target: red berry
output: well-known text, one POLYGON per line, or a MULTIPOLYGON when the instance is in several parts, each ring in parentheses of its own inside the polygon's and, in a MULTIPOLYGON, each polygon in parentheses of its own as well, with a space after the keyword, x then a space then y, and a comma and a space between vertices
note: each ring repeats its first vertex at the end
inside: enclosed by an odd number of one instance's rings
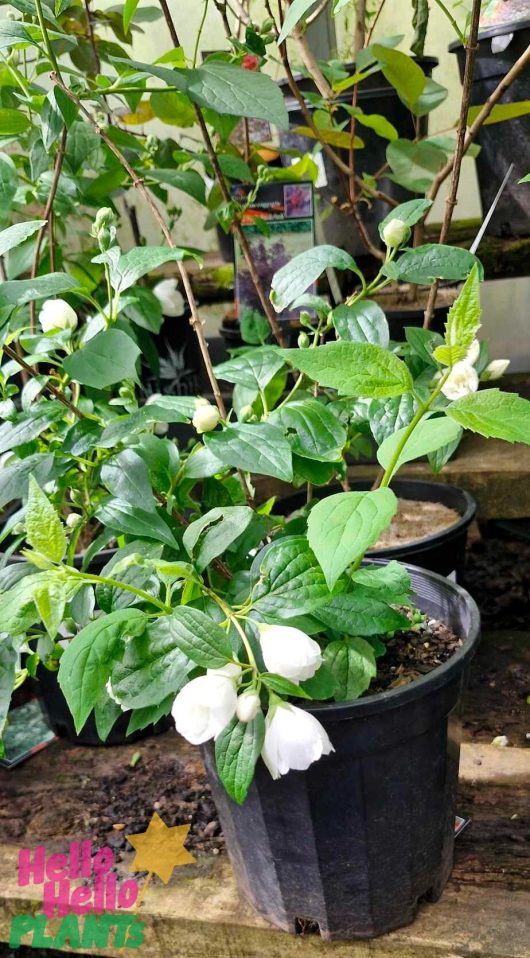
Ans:
POLYGON ((247 70, 254 71, 259 69, 260 61, 259 57, 255 54, 250 53, 245 55, 241 63, 242 67, 247 70))

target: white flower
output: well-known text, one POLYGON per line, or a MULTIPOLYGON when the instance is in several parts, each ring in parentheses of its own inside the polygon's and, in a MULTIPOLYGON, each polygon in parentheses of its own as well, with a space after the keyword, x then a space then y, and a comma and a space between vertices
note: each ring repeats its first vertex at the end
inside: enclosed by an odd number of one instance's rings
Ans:
POLYGON ((255 718, 261 706, 260 695, 252 689, 248 689, 238 696, 236 712, 237 718, 242 722, 250 722, 255 718))
POLYGON ((265 665, 269 671, 282 676, 295 683, 309 679, 314 675, 322 663, 322 657, 320 645, 301 630, 290 626, 259 624, 259 628, 261 648, 265 665))
POLYGON ((224 667, 216 669, 207 668, 207 674, 209 675, 220 676, 231 679, 237 683, 240 681, 242 672, 241 666, 235 663, 228 662, 224 667))
POLYGON ((481 378, 485 381, 497 380, 503 376, 510 364, 510 360, 501 359, 491 361, 484 371, 481 378))
POLYGON ((333 751, 334 749, 324 728, 312 714, 289 704, 281 702, 268 711, 266 718, 266 727, 262 758, 274 780, 292 769, 305 770, 310 764, 333 751))
POLYGON ((397 218, 392 218, 383 229, 383 240, 386 246, 390 248, 400 247, 408 238, 410 234, 410 228, 401 220, 397 218))
POLYGON ((79 513, 72 512, 67 515, 65 522, 67 527, 72 530, 82 521, 82 517, 79 513))
POLYGON ((477 390, 479 383, 479 377, 474 367, 464 360, 456 363, 452 368, 448 378, 442 388, 443 394, 450 400, 457 400, 477 390))
POLYGON ((73 330, 77 327, 78 321, 77 315, 73 308, 64 300, 59 298, 46 300, 42 306, 39 315, 39 321, 42 328, 45 333, 67 329, 73 330))
POLYGON ((193 416, 193 425, 199 434, 211 431, 218 425, 220 418, 220 413, 216 406, 209 404, 201 404, 196 410, 193 416))
POLYGON ((479 340, 475 339, 472 343, 465 357, 464 361, 471 365, 475 365, 479 358, 480 352, 480 344, 479 340))
POLYGON ((185 307, 185 302, 183 297, 178 288, 177 280, 173 278, 169 278, 161 281, 154 286, 153 292, 159 301, 162 308, 162 313, 168 317, 179 317, 184 313, 185 307))
POLYGON ((235 715, 237 703, 237 696, 234 680, 218 674, 208 674, 194 679, 187 683, 177 695, 172 708, 172 713, 177 731, 192 744, 198 745, 218 736, 235 715))

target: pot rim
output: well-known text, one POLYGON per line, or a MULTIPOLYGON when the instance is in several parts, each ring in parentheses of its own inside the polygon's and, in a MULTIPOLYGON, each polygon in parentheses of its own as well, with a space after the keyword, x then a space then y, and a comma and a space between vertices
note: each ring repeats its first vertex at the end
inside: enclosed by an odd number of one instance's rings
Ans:
MULTIPOLYGON (((374 694, 347 702, 317 702, 303 703, 303 708, 318 717, 336 721, 358 718, 400 707, 430 694, 446 684, 458 674, 474 653, 480 634, 481 619, 478 607, 472 596, 463 587, 436 573, 408 563, 402 563, 412 575, 414 587, 414 578, 418 579, 425 578, 440 591, 441 584, 453 594, 453 598, 457 597, 469 608, 470 622, 466 636, 461 636, 463 644, 446 662, 402 687, 374 694)), ((381 560, 369 564, 387 565, 387 560, 381 560)))
MULTIPOLYGON (((394 558, 402 554, 405 549, 409 552, 422 552, 426 546, 431 546, 444 538, 452 538, 457 535, 471 523, 475 516, 477 509, 476 502, 470 493, 458 486, 443 482, 402 477, 390 483, 390 488, 394 488, 399 498, 399 485, 406 483, 414 483, 424 488, 431 487, 435 489, 446 488, 460 495, 465 507, 463 512, 455 523, 439 531, 410 542, 405 542, 399 545, 370 551, 366 556, 367 559, 373 559, 394 558)), ((369 480, 352 480, 351 485, 351 491, 357 491, 355 486, 366 485, 369 490, 371 484, 369 480)), ((401 497, 407 499, 406 495, 401 497)), ((428 501, 438 501, 433 499, 428 501)))
MULTIPOLYGON (((480 29, 478 35, 478 42, 490 39, 496 36, 501 36, 521 31, 530 28, 530 17, 523 18, 490 25, 480 29)), ((458 40, 454 40, 448 46, 448 51, 452 53, 456 53, 464 49, 463 44, 458 40)), ((491 54, 492 58, 495 58, 496 54, 491 54)))

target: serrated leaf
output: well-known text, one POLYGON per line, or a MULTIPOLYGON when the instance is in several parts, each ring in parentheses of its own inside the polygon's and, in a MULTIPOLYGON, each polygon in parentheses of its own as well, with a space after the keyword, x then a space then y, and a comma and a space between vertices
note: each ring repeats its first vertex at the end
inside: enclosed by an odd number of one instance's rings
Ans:
POLYGON ((389 329, 385 314, 378 304, 370 300, 364 299, 350 306, 344 305, 335 308, 331 313, 333 324, 340 339, 353 342, 367 342, 387 348, 390 340, 389 329))
POLYGON ((252 574, 259 577, 252 593, 253 608, 262 615, 288 619, 309 613, 327 601, 330 594, 324 575, 304 535, 280 539, 269 546, 264 553, 257 556, 252 567, 252 574))
POLYGON ((334 388, 342 395, 371 398, 397 396, 412 390, 412 379, 406 365, 393 354, 379 346, 369 343, 336 342, 323 345, 315 349, 282 349, 285 360, 322 386, 334 388))
POLYGON ((274 274, 271 284, 271 300, 276 310, 280 312, 288 307, 300 296, 308 290, 327 268, 331 268, 343 270, 348 269, 358 273, 358 268, 352 257, 345 251, 337 247, 329 245, 319 245, 297 255, 274 274))
POLYGON ((239 722, 237 718, 233 719, 217 738, 215 744, 215 752, 216 764, 219 776, 229 796, 238 804, 242 804, 246 797, 253 778, 256 763, 262 750, 265 732, 265 724, 263 715, 260 711, 250 723, 239 722))
POLYGON ((46 224, 46 220, 35 220, 16 224, 5 229, 0 232, 0 256, 4 256, 8 252, 22 243, 46 224))
POLYGON ((29 492, 25 512, 25 521, 27 540, 33 549, 55 562, 60 562, 64 557, 67 545, 67 541, 63 526, 54 508, 32 475, 29 480, 29 492))
POLYGON ((362 586, 366 589, 373 589, 380 594, 384 592, 391 596, 402 596, 410 592, 412 585, 411 577, 405 566, 395 560, 391 560, 383 565, 364 566, 356 571, 352 577, 352 581, 362 586))
MULTIPOLYGON (((406 443, 393 467, 392 475, 398 470, 403 463, 420 458, 456 440, 459 436, 459 430, 457 425, 445 416, 435 418, 425 419, 419 422, 406 443)), ((385 470, 389 468, 407 430, 406 426, 384 440, 379 449, 377 455, 378 461, 385 470)))
POLYGON ((174 610, 171 615, 164 618, 165 625, 170 633, 175 647, 180 649, 186 656, 198 665, 204 668, 221 668, 233 659, 233 651, 228 635, 205 613, 189 606, 180 606, 174 610))
POLYGON ((375 597, 372 590, 356 585, 352 592, 342 593, 336 596, 328 603, 317 610, 314 615, 323 625, 337 632, 350 633, 354 631, 357 635, 367 637, 374 635, 380 635, 406 628, 410 625, 408 618, 387 603, 375 597))
POLYGON ((375 399, 371 401, 368 412, 370 428, 377 444, 381 445, 385 439, 392 435, 398 430, 408 425, 413 419, 416 409, 415 401, 411 393, 407 393, 402 396, 383 400, 375 399))
POLYGON ((68 644, 61 657, 58 678, 59 684, 67 701, 77 732, 81 730, 95 705, 110 676, 115 661, 119 660, 123 651, 123 640, 125 636, 138 636, 144 629, 148 617, 138 609, 128 609, 114 612, 96 619, 79 632, 68 644))
POLYGON ((495 388, 468 395, 461 399, 451 403, 445 410, 446 414, 461 426, 486 437, 499 438, 511 443, 518 442, 530 445, 530 402, 515 394, 502 392, 495 388))
POLYGON ((15 421, 7 420, 0 427, 0 455, 34 440, 51 425, 64 415, 64 408, 61 403, 54 401, 41 401, 26 412, 21 413, 15 421))
POLYGON ((272 673, 261 673, 260 678, 269 690, 286 697, 298 697, 308 699, 310 695, 298 684, 296 684, 282 676, 272 673))
POLYGON ((178 544, 169 527, 162 517, 158 512, 152 512, 120 499, 109 499, 98 508, 95 514, 97 519, 109 528, 117 532, 154 540, 161 542, 173 548, 178 548, 178 544))
MULTIPOLYGON (((464 350, 464 357, 477 335, 481 322, 480 283, 478 266, 475 263, 463 287, 454 303, 448 311, 445 334, 445 342, 450 349, 464 350)), ((459 359, 454 358, 447 365, 451 365, 459 359)))
POLYGON ((433 201, 429 199, 413 199, 394 207, 380 223, 378 228, 381 237, 383 237, 384 229, 391 220, 397 219, 409 227, 414 226, 432 206, 433 201))
POLYGON ((57 272, 39 276, 33 279, 21 280, 12 280, 1 284, 2 297, 10 303, 21 306, 33 301, 58 296, 64 293, 79 290, 80 284, 66 273, 57 272))
POLYGON ((286 434, 294 454, 313 460, 325 462, 329 461, 334 462, 340 458, 347 436, 346 431, 337 418, 326 406, 315 398, 308 398, 288 403, 280 409, 273 411, 269 418, 272 423, 281 427, 286 434))
POLYGON ((136 363, 141 351, 132 338, 119 329, 107 329, 97 334, 81 349, 77 350, 63 360, 63 367, 70 378, 82 384, 102 389, 126 379, 137 379, 136 363))
POLYGON ((336 701, 351 701, 360 697, 368 688, 377 671, 374 651, 370 643, 358 637, 352 637, 330 643, 324 650, 324 662, 331 672, 335 680, 334 695, 336 701))
POLYGON ((332 588, 347 567, 365 553, 368 548, 376 543, 381 533, 389 524, 397 510, 397 500, 393 492, 386 487, 365 493, 359 492, 341 493, 327 497, 315 505, 311 511, 308 520, 308 541, 322 568, 329 588, 332 588))
POLYGON ((253 473, 271 476, 288 482, 292 481, 292 454, 290 445, 279 428, 267 423, 248 424, 237 423, 226 428, 221 432, 209 433, 204 436, 205 446, 222 464, 253 473))
POLYGON ((415 354, 421 358, 423 362, 434 367, 436 366, 433 356, 434 349, 443 344, 443 338, 437 333, 431 330, 427 330, 420 327, 406 327, 404 331, 407 342, 415 354))
POLYGON ((207 61, 202 67, 186 71, 187 75, 186 92, 190 98, 201 106, 209 108, 220 113, 266 120, 281 129, 288 129, 289 121, 284 99, 282 92, 275 81, 264 73, 255 71, 249 71, 235 65, 219 61, 207 61))
POLYGON ((152 707, 170 695, 174 698, 184 683, 189 672, 194 668, 194 664, 178 645, 173 616, 164 616, 148 623, 144 632, 127 644, 122 660, 113 667, 111 679, 113 692, 124 706, 131 709, 152 707))
POLYGON ((155 512, 155 502, 149 477, 149 471, 147 465, 138 453, 131 449, 126 449, 106 461, 103 465, 101 471, 101 481, 113 496, 129 503, 134 506, 141 503, 143 509, 150 512, 155 512))
POLYGON ((253 510, 246 506, 233 506, 212 509, 189 525, 183 534, 183 544, 189 555, 193 557, 196 568, 200 571, 204 570, 212 560, 223 553, 247 528, 253 517, 253 510))
POLYGON ((266 347, 258 347, 217 365, 214 369, 216 377, 223 380, 243 386, 248 389, 264 389, 284 365, 284 360, 280 352, 266 347))
MULTIPOLYGON (((396 276, 404 282, 430 285, 436 279, 459 280, 466 279, 473 268, 477 263, 480 272, 482 267, 476 257, 466 249, 440 244, 426 244, 407 251, 396 261, 390 264, 396 271, 396 276)), ((384 266, 382 272, 387 272, 384 266)))

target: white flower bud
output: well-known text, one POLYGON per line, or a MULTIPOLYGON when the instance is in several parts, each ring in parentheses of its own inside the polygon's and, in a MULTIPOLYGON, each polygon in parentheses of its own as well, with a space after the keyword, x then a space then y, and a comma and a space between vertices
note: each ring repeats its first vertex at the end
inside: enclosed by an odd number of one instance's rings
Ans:
POLYGON ((492 740, 491 745, 498 748, 503 748, 509 746, 509 738, 505 735, 499 735, 492 740))
POLYGON ((73 530, 82 521, 82 517, 77 513, 71 512, 73 513, 69 513, 65 520, 67 528, 73 530))
POLYGON ((442 392, 448 399, 453 401, 462 398, 470 393, 477 391, 479 383, 479 377, 474 367, 465 361, 456 362, 452 368, 448 378, 442 388, 442 392))
POLYGON ((261 706, 260 697, 254 690, 249 689, 238 696, 237 702, 236 715, 240 722, 250 722, 255 718, 261 706))
POLYGON ((293 627, 281 625, 271 625, 260 623, 258 627, 263 658, 266 666, 269 671, 284 677, 297 684, 302 681, 312 678, 322 663, 322 657, 320 645, 301 630, 293 627))
POLYGON ((111 679, 109 678, 106 684, 106 690, 107 694, 112 701, 120 707, 123 712, 128 711, 128 708, 121 703, 114 693, 111 682, 111 679))
POLYGON ((480 352, 480 344, 479 340, 475 339, 471 345, 465 357, 464 361, 471 365, 475 365, 479 358, 480 352))
POLYGON ((211 431, 216 428, 220 420, 220 414, 218 408, 210 404, 205 405, 200 405, 196 410, 193 416, 193 425, 199 434, 211 431))
POLYGON ((169 278, 161 281, 154 286, 153 292, 159 301, 164 315, 168 317, 177 317, 182 316, 185 310, 185 301, 178 287, 177 279, 169 278))
POLYGON ((397 218, 392 218, 386 225, 383 230, 383 240, 386 246, 390 248, 400 247, 410 236, 410 229, 404 222, 397 218))
POLYGON ((266 727, 262 758, 273 779, 277 779, 291 769, 304 770, 324 755, 331 753, 334 749, 327 733, 320 723, 311 713, 283 702, 270 709, 266 717, 266 727))
POLYGON ((59 298, 46 300, 42 306, 39 315, 39 322, 42 328, 45 333, 69 329, 73 330, 77 327, 78 321, 77 315, 73 308, 64 300, 59 298))
POLYGON ((483 372, 481 378, 485 381, 489 381, 496 380, 502 377, 510 365, 510 360, 501 359, 491 361, 483 372))
POLYGON ((154 428, 154 432, 156 436, 162 437, 168 433, 169 425, 167 422, 156 422, 154 428))
POLYGON ((220 675, 208 674, 194 679, 187 683, 178 694, 172 708, 172 713, 177 731, 192 744, 198 745, 218 736, 236 714, 237 696, 234 680, 220 675))

